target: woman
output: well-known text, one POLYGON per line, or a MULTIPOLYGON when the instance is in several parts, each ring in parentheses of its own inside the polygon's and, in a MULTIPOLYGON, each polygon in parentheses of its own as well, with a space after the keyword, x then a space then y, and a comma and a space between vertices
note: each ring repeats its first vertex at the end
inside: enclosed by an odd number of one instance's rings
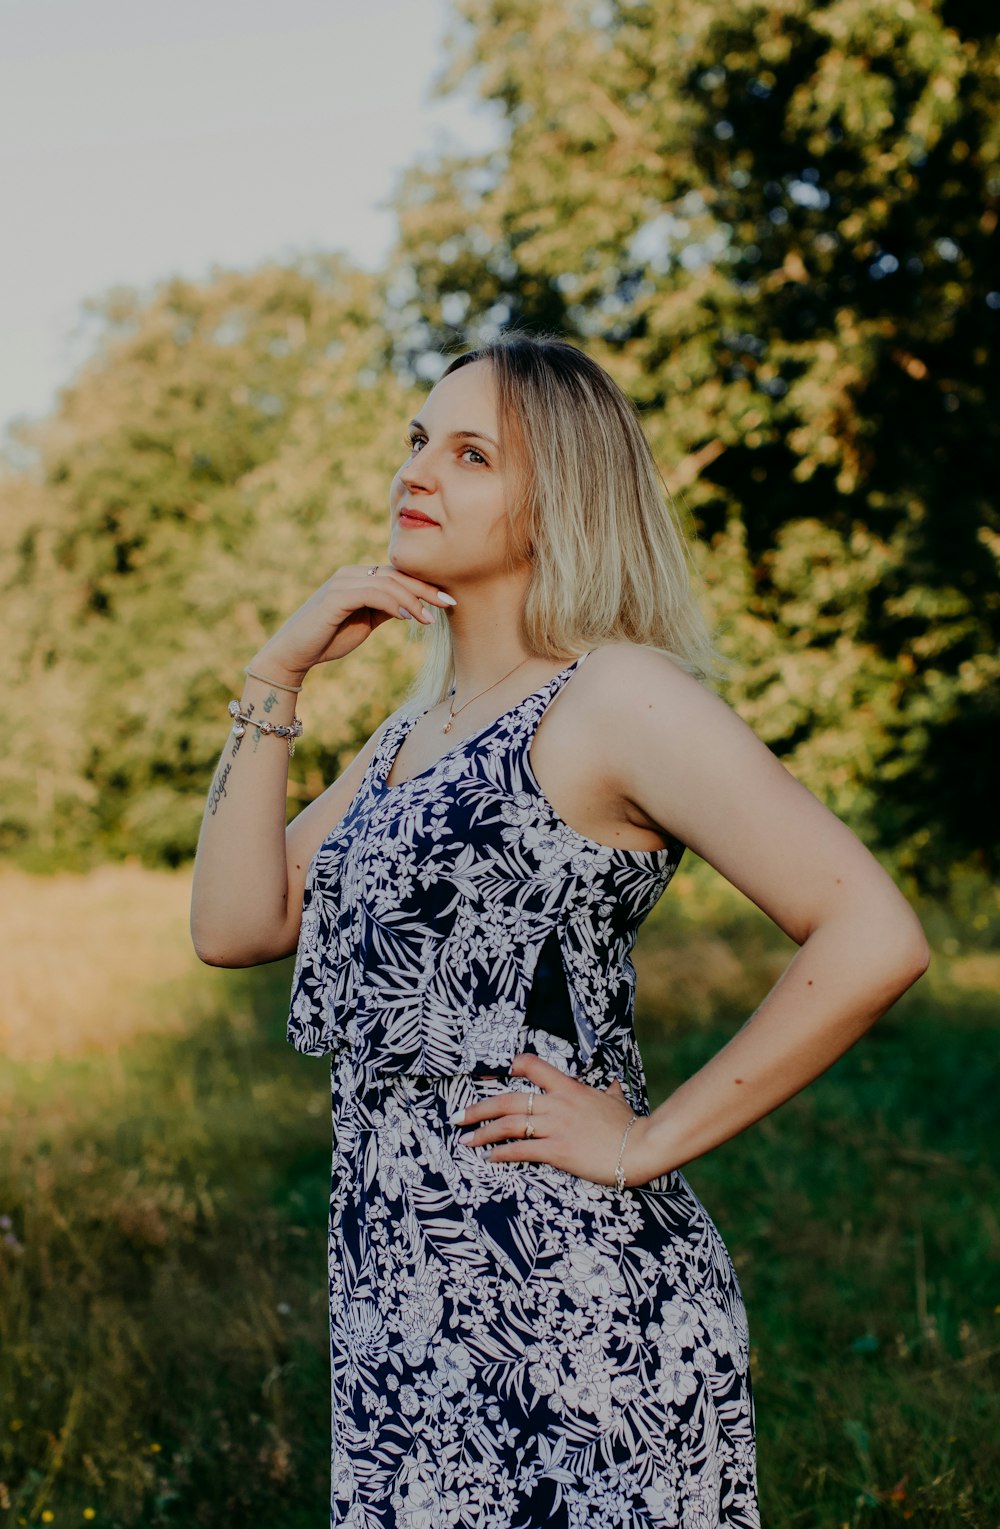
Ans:
POLYGON ((331 1054, 335 1138, 329 1252, 333 1401, 333 1525, 530 1529, 540 1525, 758 1526, 753 1414, 744 1305, 727 1248, 679 1168, 766 1115, 829 1067, 927 967, 927 942, 909 905, 858 839, 801 786, 706 683, 714 655, 692 593, 687 550, 632 407, 601 367, 560 340, 507 336, 453 361, 411 425, 410 453, 391 483, 389 551, 377 566, 339 568, 254 657, 205 814, 196 867, 192 927, 197 953, 212 965, 247 966, 297 952, 288 1039, 307 1055, 331 1054), (686 845, 710 862, 801 946, 780 980, 734 1039, 651 1114, 632 1022, 634 934, 671 879, 686 845), (311 668, 342 659, 391 618, 426 624, 430 653, 409 701, 382 724, 344 773, 285 829, 285 788, 296 695, 311 668))

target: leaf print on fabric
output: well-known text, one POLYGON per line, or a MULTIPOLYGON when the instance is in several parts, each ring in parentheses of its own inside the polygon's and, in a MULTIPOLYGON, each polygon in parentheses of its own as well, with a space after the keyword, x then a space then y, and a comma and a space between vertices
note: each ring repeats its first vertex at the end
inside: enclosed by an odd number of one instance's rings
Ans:
POLYGON ((353 802, 308 869, 288 1020, 288 1042, 307 1055, 330 1057, 333 1137, 328 1255, 332 1414, 330 1523, 353 1529, 594 1529, 759 1529, 748 1329, 736 1272, 718 1230, 679 1170, 619 1193, 545 1163, 489 1162, 487 1148, 459 1144, 451 1120, 476 1099, 537 1086, 509 1071, 514 1055, 532 1050, 568 1075, 606 1089, 616 1077, 635 1113, 649 1114, 646 1080, 633 1026, 635 972, 630 956, 638 928, 673 876, 685 847, 675 840, 650 853, 590 841, 558 817, 533 775, 528 752, 542 713, 585 656, 411 780, 389 787, 386 778, 413 719, 396 719, 386 728, 353 802), (563 973, 576 1039, 526 1022, 536 963, 546 940, 563 973))

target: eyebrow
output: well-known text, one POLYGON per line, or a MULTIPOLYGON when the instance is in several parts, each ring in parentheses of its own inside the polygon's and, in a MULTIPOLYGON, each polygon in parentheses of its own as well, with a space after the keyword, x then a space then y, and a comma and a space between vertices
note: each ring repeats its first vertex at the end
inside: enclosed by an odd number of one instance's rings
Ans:
MULTIPOLYGON (((456 430, 449 433, 448 439, 456 439, 477 438, 482 439, 498 449, 498 443, 485 433, 473 430, 456 430)), ((418 428, 426 433, 426 426, 418 419, 413 419, 409 422, 411 427, 418 428)))

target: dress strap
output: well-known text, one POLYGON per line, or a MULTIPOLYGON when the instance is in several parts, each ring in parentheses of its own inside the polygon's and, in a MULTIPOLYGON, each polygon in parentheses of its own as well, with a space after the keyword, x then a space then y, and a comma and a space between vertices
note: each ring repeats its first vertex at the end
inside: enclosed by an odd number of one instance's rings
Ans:
POLYGON ((556 675, 536 693, 538 714, 538 720, 551 702, 570 680, 589 655, 590 649, 581 654, 565 669, 556 675))

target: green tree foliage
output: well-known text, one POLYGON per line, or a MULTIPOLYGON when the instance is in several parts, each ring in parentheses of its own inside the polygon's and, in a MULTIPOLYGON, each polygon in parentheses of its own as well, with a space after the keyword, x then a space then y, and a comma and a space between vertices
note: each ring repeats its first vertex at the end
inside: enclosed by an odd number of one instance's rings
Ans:
MULTIPOLYGON (((698 532, 707 595, 730 665, 726 696, 795 772, 897 869, 936 891, 954 860, 995 868, 999 813, 991 774, 1000 739, 1000 522, 990 468, 996 456, 1000 44, 985 9, 955 0, 462 0, 444 89, 473 88, 502 115, 502 148, 414 166, 399 197, 400 245, 380 278, 362 275, 337 256, 162 286, 149 301, 123 290, 94 305, 103 330, 97 352, 36 436, 37 470, 8 471, 0 483, 0 582, 10 626, 5 667, 19 716, 16 744, 0 762, 0 847, 34 861, 132 853, 173 863, 192 852, 207 784, 226 731, 225 707, 248 656, 339 563, 375 560, 385 548, 387 481, 401 457, 403 428, 441 354, 509 324, 568 333, 599 359, 635 399, 667 480, 698 532)), ((417 656, 391 623, 345 665, 308 681, 306 735, 292 763, 292 798, 315 796, 393 704, 417 656)))
POLYGON ((994 865, 1000 822, 991 766, 1000 745, 1000 524, 994 483, 1000 283, 996 228, 1000 173, 1000 48, 988 9, 947 0, 648 0, 462 0, 463 26, 441 88, 472 87, 503 112, 505 142, 497 153, 424 165, 413 171, 399 200, 402 234, 397 273, 412 283, 407 315, 423 319, 422 346, 461 349, 494 323, 575 335, 638 401, 665 475, 703 534, 704 572, 731 666, 729 699, 796 773, 877 847, 926 886, 939 886, 952 858, 994 865))
MULTIPOLYGON (((376 560, 384 552, 388 523, 388 481, 405 452, 403 437, 417 395, 387 367, 376 281, 334 258, 244 273, 222 273, 206 283, 167 281, 147 303, 122 290, 96 306, 104 327, 98 351, 37 437, 38 470, 8 475, 3 485, 2 581, 12 630, 6 668, 21 692, 18 744, 3 761, 0 831, 7 848, 36 861, 138 853, 149 861, 177 862, 193 853, 205 794, 229 725, 224 705, 243 683, 242 666, 284 619, 341 563, 376 560)), ((391 623, 344 668, 320 673, 309 684, 307 733, 293 761, 292 797, 315 796, 370 733, 413 667, 414 656, 391 623)))

